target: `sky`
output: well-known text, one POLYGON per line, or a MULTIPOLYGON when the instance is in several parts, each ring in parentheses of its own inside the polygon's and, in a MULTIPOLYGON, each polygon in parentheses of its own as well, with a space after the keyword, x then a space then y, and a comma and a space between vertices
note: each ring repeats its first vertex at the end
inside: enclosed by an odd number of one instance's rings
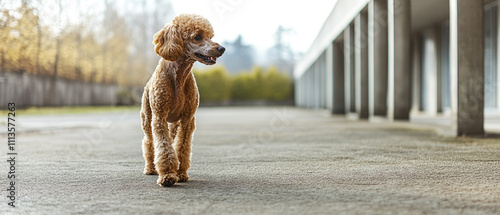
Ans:
POLYGON ((311 0, 307 1, 287 0, 189 0, 171 0, 176 14, 185 13, 194 13, 199 14, 207 18, 211 23, 215 32, 214 41, 222 43, 224 41, 232 41, 239 35, 243 35, 243 42, 253 46, 258 53, 260 57, 264 57, 266 52, 274 43, 274 35, 279 25, 292 30, 287 35, 286 41, 296 53, 305 53, 314 40, 321 29, 324 22, 332 10, 338 0, 311 0))

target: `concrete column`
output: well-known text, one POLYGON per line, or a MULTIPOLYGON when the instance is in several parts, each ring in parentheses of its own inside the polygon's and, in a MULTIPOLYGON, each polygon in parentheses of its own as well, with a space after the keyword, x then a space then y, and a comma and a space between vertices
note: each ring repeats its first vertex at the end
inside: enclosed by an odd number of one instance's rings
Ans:
POLYGON ((386 116, 387 112, 387 95, 388 51, 388 25, 387 0, 371 0, 368 6, 368 52, 369 100, 369 113, 370 117, 377 116, 386 116))
POLYGON ((294 80, 294 101, 296 106, 300 106, 300 83, 302 79, 302 77, 299 78, 294 80))
POLYGON ((307 70, 305 71, 303 75, 303 79, 301 87, 303 89, 302 92, 302 104, 304 108, 307 108, 308 106, 308 81, 307 70))
POLYGON ((296 85, 296 88, 298 92, 297 100, 296 101, 299 106, 300 107, 304 107, 304 93, 305 89, 304 85, 305 73, 304 75, 303 73, 298 82, 298 88, 296 85))
POLYGON ((301 106, 305 108, 306 106, 307 108, 307 85, 306 83, 307 79, 307 75, 305 72, 302 76, 302 79, 300 87, 301 87, 301 106))
POLYGON ((360 119, 368 119, 369 114, 368 107, 368 37, 368 29, 367 24, 368 20, 367 13, 361 12, 355 19, 355 67, 356 107, 356 111, 360 119))
POLYGON ((310 77, 308 71, 307 69, 305 74, 306 76, 304 84, 305 91, 304 92, 304 100, 305 106, 306 108, 310 108, 310 100, 311 96, 310 91, 311 93, 310 84, 310 77))
POLYGON ((319 109, 321 105, 321 75, 319 66, 319 62, 317 59, 316 62, 314 64, 314 84, 313 86, 315 90, 314 103, 314 107, 315 109, 319 109))
POLYGON ((333 91, 334 86, 333 79, 333 44, 330 44, 325 52, 325 81, 326 87, 325 85, 325 90, 326 108, 331 111, 332 111, 333 114, 333 97, 334 89, 333 91))
POLYGON ((314 62, 312 66, 311 73, 312 80, 311 87, 313 91, 312 106, 313 109, 316 109, 317 107, 317 100, 318 94, 317 81, 316 66, 316 62, 314 62))
POLYGON ((315 74, 315 83, 314 87, 316 91, 315 102, 315 109, 319 109, 321 105, 321 80, 320 65, 319 58, 318 58, 315 63, 315 70, 314 68, 315 74))
POLYGON ((349 25, 344 31, 344 69, 345 103, 345 107, 346 113, 354 112, 355 111, 354 107, 355 103, 353 97, 354 99, 354 94, 351 77, 352 71, 354 69, 353 62, 354 62, 353 55, 351 50, 353 46, 353 39, 354 34, 352 25, 349 25))
POLYGON ((309 108, 313 108, 314 91, 313 84, 313 79, 311 67, 307 71, 307 87, 308 91, 307 100, 307 107, 309 108))
POLYGON ((326 51, 321 54, 318 60, 319 75, 320 81, 320 107, 321 109, 325 109, 326 107, 326 58, 325 60, 326 51))
POLYGON ((442 78, 443 74, 442 67, 443 56, 442 45, 442 31, 441 26, 435 26, 433 30, 435 38, 434 37, 436 52, 437 53, 436 60, 436 91, 436 109, 437 113, 443 113, 443 87, 442 78))
POLYGON ((441 61, 441 54, 440 39, 441 41, 440 32, 440 28, 429 28, 424 31, 422 37, 422 49, 422 74, 421 78, 422 88, 422 99, 423 111, 429 115, 436 115, 441 109, 441 61))
POLYGON ((454 118, 454 125, 456 128, 457 135, 482 135, 485 133, 484 128, 484 60, 483 1, 473 0, 450 0, 450 67, 452 103, 452 111, 454 118))
POLYGON ((308 107, 310 108, 314 108, 314 73, 313 67, 314 69, 314 65, 315 64, 311 65, 311 69, 310 67, 308 71, 309 80, 307 84, 308 84, 309 94, 309 100, 308 107))
POLYGON ((304 108, 305 106, 305 90, 306 90, 304 82, 305 80, 305 74, 304 72, 300 78, 300 85, 299 83, 300 89, 299 88, 300 93, 298 105, 299 103, 300 107, 304 108))
POLYGON ((413 88, 412 95, 412 103, 411 114, 416 114, 420 112, 421 88, 421 75, 422 71, 421 66, 421 58, 422 54, 421 49, 421 39, 420 34, 415 34, 413 37, 412 42, 413 46, 412 51, 413 49, 412 62, 412 90, 413 88))
POLYGON ((307 73, 307 108, 313 108, 314 88, 313 87, 312 81, 313 83, 312 70, 312 66, 307 70, 306 75, 307 73))
POLYGON ((309 89, 308 108, 314 108, 314 73, 313 66, 311 66, 307 72, 308 77, 309 75, 309 80, 307 84, 308 85, 307 89, 309 89))
POLYGON ((295 83, 294 90, 294 101, 296 106, 302 107, 302 93, 303 89, 302 85, 302 81, 304 77, 304 74, 302 74, 302 76, 296 79, 295 78, 294 85, 295 83))
POLYGON ((409 120, 409 113, 411 102, 411 84, 410 80, 411 62, 411 4, 410 0, 388 0, 388 27, 388 39, 389 43, 388 56, 388 108, 387 112, 389 120, 409 120))
POLYGON ((333 105, 332 114, 346 114, 345 103, 345 89, 344 80, 345 82, 344 73, 344 53, 342 41, 335 40, 331 45, 332 49, 333 73, 333 105))
POLYGON ((307 90, 305 86, 306 75, 304 74, 303 74, 299 82, 300 82, 299 87, 299 102, 300 107, 306 107, 306 101, 305 103, 306 94, 306 90, 307 90))
MULTIPOLYGON (((496 84, 497 106, 496 104, 497 110, 500 114, 500 64, 499 66, 500 58, 500 42, 497 42, 497 68, 496 72, 497 76, 496 84)), ((500 29, 500 16, 498 16, 497 23, 497 29, 500 29)), ((500 41, 500 33, 497 33, 497 41, 500 41)), ((498 14, 500 14, 500 7, 499 5, 498 8, 498 14)), ((498 0, 499 4, 500 5, 500 0, 498 0)))
POLYGON ((312 90, 313 90, 311 85, 311 73, 310 69, 307 69, 305 75, 306 73, 306 95, 305 93, 306 107, 308 108, 312 108, 312 102, 311 104, 312 98, 312 90))
POLYGON ((306 96, 306 107, 308 108, 312 108, 313 91, 311 81, 312 83, 311 74, 312 73, 310 68, 305 72, 306 82, 305 80, 306 96))

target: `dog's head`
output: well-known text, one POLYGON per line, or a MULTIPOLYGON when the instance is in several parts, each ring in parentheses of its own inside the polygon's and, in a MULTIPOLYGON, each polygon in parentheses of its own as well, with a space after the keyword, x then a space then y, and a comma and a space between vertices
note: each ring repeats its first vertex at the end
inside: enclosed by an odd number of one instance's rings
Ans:
POLYGON ((158 55, 169 61, 177 61, 182 57, 209 65, 215 64, 218 57, 219 57, 224 53, 225 48, 217 43, 213 42, 211 39, 214 35, 212 27, 208 20, 198 15, 182 14, 175 18, 163 28, 155 34, 153 43, 155 46, 155 50, 158 55))

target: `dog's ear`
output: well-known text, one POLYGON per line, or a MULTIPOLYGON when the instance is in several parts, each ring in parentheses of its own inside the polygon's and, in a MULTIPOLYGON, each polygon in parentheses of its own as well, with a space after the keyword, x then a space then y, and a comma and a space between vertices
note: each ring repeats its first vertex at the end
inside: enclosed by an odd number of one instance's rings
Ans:
POLYGON ((155 50, 157 54, 167 60, 172 61, 176 61, 182 55, 183 51, 183 41, 177 25, 170 23, 154 35, 154 39, 153 43, 155 46, 155 50))

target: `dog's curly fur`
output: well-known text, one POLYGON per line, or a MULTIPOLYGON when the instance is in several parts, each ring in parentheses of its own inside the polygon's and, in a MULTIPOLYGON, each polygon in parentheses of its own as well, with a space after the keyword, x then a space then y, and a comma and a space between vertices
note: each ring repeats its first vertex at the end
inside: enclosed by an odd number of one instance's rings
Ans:
POLYGON ((209 65, 215 64, 217 59, 226 49, 210 39, 214 36, 212 27, 208 20, 198 15, 183 14, 176 17, 162 29, 154 35, 155 52, 162 57, 154 73, 144 89, 141 112, 142 128, 145 135, 142 142, 142 146, 145 163, 144 174, 159 174, 157 183, 163 186, 171 186, 177 182, 185 182, 189 179, 187 171, 190 166, 192 137, 195 129, 195 115, 199 102, 199 95, 194 76, 190 70, 196 61, 209 65))

